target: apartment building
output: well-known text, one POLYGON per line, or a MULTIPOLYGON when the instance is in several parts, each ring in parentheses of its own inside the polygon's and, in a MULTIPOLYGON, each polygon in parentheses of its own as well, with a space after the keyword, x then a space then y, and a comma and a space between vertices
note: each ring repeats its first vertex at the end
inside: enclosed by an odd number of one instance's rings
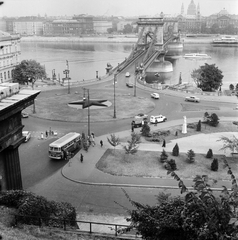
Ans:
POLYGON ((18 35, 11 35, 8 33, 0 31, 0 83, 7 82, 11 82, 12 80, 12 71, 16 65, 20 63, 20 53, 21 55, 20 46, 20 36, 18 35))

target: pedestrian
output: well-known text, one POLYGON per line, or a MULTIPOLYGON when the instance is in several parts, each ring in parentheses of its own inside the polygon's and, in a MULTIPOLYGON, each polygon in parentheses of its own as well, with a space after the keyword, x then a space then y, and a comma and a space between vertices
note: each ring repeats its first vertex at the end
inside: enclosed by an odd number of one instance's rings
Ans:
POLYGON ((47 129, 45 133, 47 139, 48 136, 48 132, 47 129))
POLYGON ((164 138, 163 142, 162 147, 166 147, 166 142, 164 138))
POLYGON ((156 127, 158 122, 156 118, 155 123, 155 125, 156 127))
POLYGON ((131 131, 134 132, 135 122, 133 120, 131 123, 131 131))
POLYGON ((49 135, 51 135, 52 134, 51 127, 49 129, 49 135))
POLYGON ((100 142, 101 147, 103 147, 103 141, 101 139, 100 142))
POLYGON ((178 132, 176 130, 175 134, 176 138, 178 136, 178 132))
POLYGON ((82 153, 81 152, 80 159, 81 163, 83 163, 83 161, 84 157, 82 153))

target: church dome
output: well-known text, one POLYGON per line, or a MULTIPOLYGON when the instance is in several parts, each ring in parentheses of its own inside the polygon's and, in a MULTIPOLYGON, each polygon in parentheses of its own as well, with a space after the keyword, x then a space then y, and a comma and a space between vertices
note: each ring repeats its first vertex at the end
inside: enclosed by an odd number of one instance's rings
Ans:
POLYGON ((228 11, 224 8, 225 9, 223 9, 217 14, 222 15, 229 15, 228 11))
POLYGON ((197 10, 196 12, 196 6, 193 0, 191 0, 191 2, 188 7, 187 11, 187 15, 196 15, 197 10))

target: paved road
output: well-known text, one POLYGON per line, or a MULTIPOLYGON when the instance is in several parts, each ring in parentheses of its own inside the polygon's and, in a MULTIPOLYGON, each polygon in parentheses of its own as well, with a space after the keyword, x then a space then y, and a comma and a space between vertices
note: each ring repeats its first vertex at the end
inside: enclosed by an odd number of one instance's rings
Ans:
MULTIPOLYGON (((61 162, 52 170, 54 171, 48 173, 46 178, 38 178, 39 182, 33 185, 30 184, 30 174, 28 177, 29 187, 27 188, 37 194, 45 196, 50 199, 60 201, 67 201, 72 203, 76 207, 78 211, 84 212, 111 213, 119 213, 124 214, 125 212, 123 208, 114 201, 126 207, 132 207, 119 186, 92 186, 73 182, 63 177, 61 173, 61 166, 70 167, 61 162)), ((126 188, 126 190, 132 198, 145 203, 151 204, 155 203, 155 195, 157 195, 159 191, 171 192, 173 194, 178 194, 179 190, 159 190, 155 188, 150 188, 142 189, 135 187, 126 188)), ((232 109, 235 99, 236 98, 217 98, 204 96, 204 101, 208 101, 215 105, 218 100, 219 104, 224 103, 225 108, 229 106, 227 110, 224 110, 224 115, 228 113, 234 117, 238 114, 232 109)), ((113 124, 107 124, 107 133, 109 132, 121 131, 125 130, 125 123, 131 123, 128 120, 114 121, 113 124)), ((42 129, 42 124, 45 126, 50 123, 40 119, 35 119, 33 125, 25 120, 23 123, 35 129, 33 136, 37 136, 42 129)), ((187 94, 176 92, 172 92, 167 90, 160 93, 160 94, 168 97, 166 99, 172 98, 181 100, 187 94), (176 97, 172 97, 173 93, 176 97)), ((57 126, 57 130, 60 129, 59 134, 66 132, 70 129, 78 127, 72 123, 53 123, 57 126)), ((99 130, 97 136, 105 134, 104 126, 105 129, 105 123, 97 123, 97 127, 99 130)), ((36 155, 42 153, 42 148, 40 147, 38 152, 35 152, 28 158, 26 166, 31 164, 29 159, 34 157, 36 155)), ((184 113, 177 110, 173 115, 182 120, 184 113)), ((187 113, 190 116, 197 116, 202 113, 194 112, 187 113)), ((46 146, 52 139, 48 139, 47 141, 40 143, 46 146)), ((36 170, 42 162, 39 161, 39 165, 36 165, 36 170)), ((47 167, 41 171, 47 171, 47 167)), ((42 141, 35 138, 35 141, 42 141)), ((43 159, 47 159, 44 155, 43 159)))

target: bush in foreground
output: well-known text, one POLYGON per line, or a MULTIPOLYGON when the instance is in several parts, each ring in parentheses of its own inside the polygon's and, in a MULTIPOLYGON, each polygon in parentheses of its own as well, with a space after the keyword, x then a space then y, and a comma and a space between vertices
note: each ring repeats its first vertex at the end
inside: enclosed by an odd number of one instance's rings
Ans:
POLYGON ((41 218, 42 223, 47 224, 45 225, 55 226, 56 221, 59 225, 59 221, 66 220, 69 225, 74 225, 76 218, 76 210, 71 204, 62 202, 63 203, 58 203, 54 201, 49 201, 45 198, 23 190, 12 190, 6 191, 1 192, 0 197, 0 205, 4 205, 4 206, 16 208, 18 211, 19 215, 22 215, 22 217, 18 217, 17 220, 25 224, 30 224, 39 225, 39 218, 41 218), (57 219, 54 221, 49 222, 49 218, 57 219))

